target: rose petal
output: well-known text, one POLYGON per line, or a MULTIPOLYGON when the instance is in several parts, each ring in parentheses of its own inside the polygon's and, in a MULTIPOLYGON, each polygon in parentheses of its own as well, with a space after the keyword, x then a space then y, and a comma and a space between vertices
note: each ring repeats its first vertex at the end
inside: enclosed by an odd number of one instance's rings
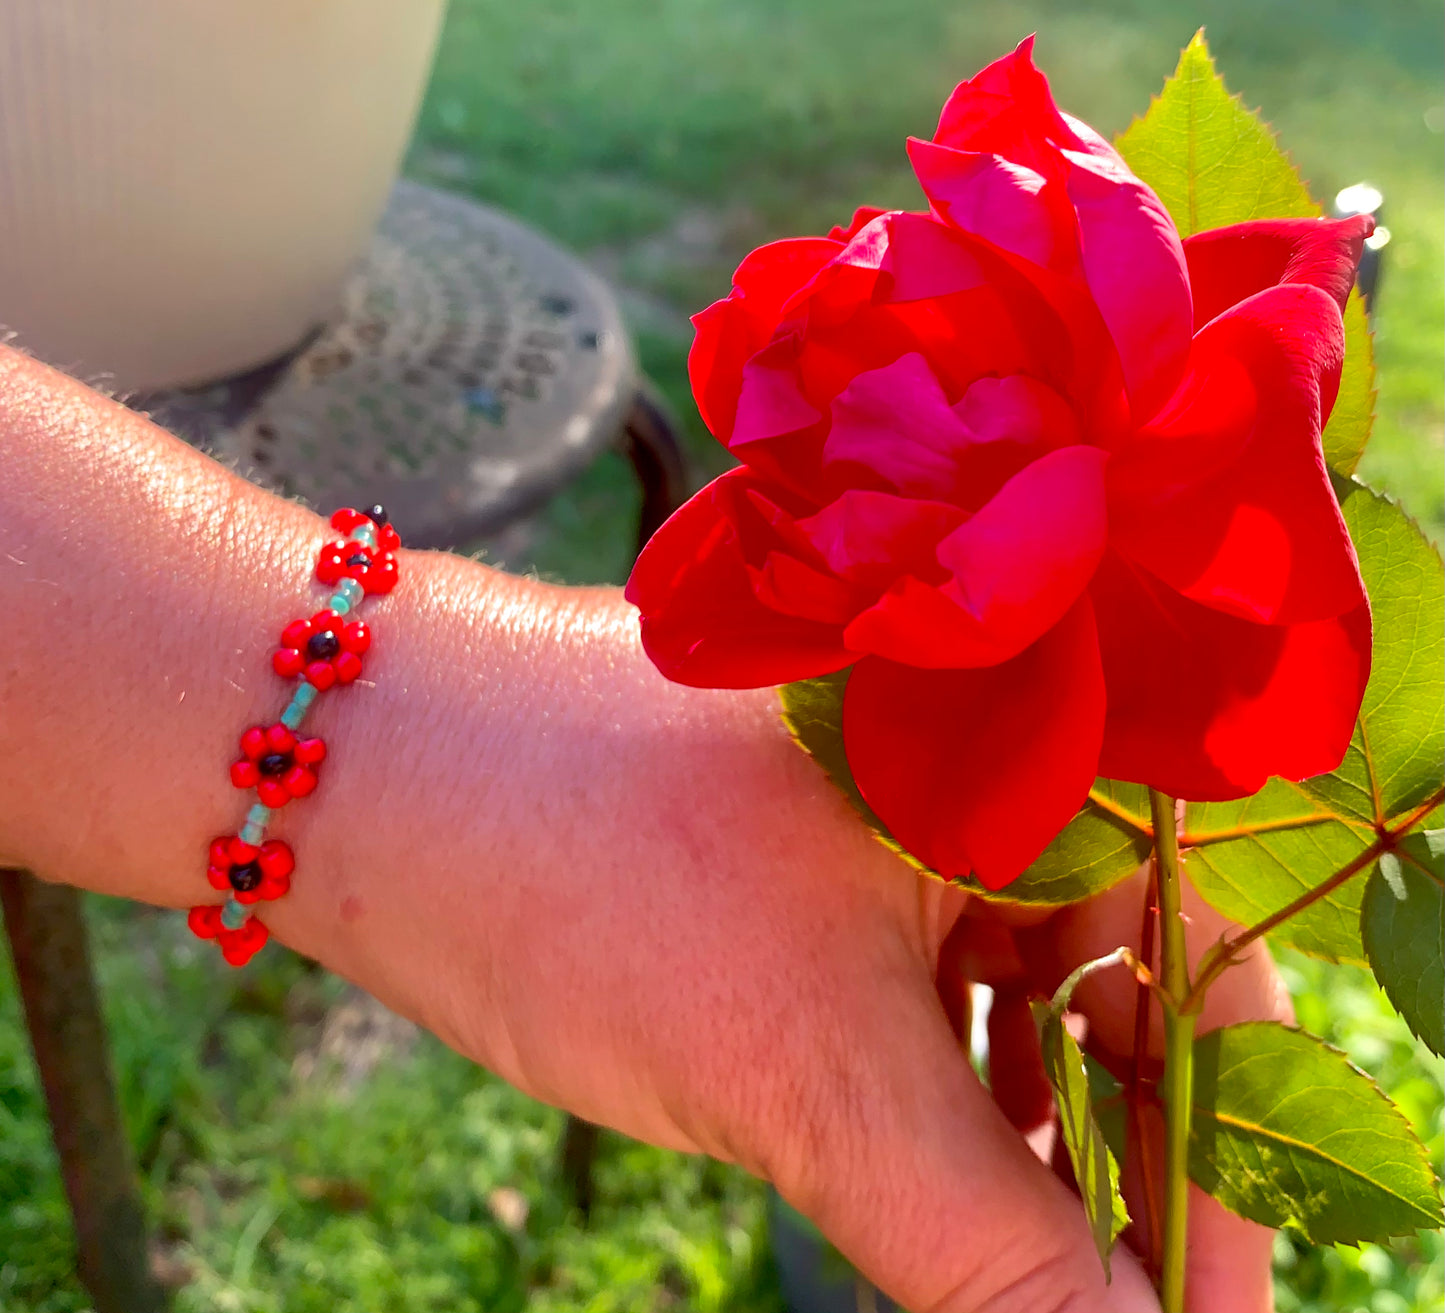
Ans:
POLYGON ((1353 283, 1365 240, 1374 230, 1374 220, 1367 215, 1337 220, 1314 218, 1256 220, 1203 232, 1186 239, 1183 244, 1193 294, 1195 330, 1261 290, 1283 283, 1301 283, 1319 287, 1343 309, 1353 283))
POLYGON ((1104 689, 1092 614, 1087 599, 1081 599, 1058 626, 1012 661, 983 669, 923 671, 877 658, 861 660, 849 678, 843 706, 843 730, 848 759, 862 796, 894 835, 912 853, 948 878, 972 872, 990 888, 1001 888, 1024 871, 1081 806, 1094 779, 1104 720, 1104 689))
POLYGON ((896 496, 883 491, 849 489, 816 514, 797 521, 797 526, 828 567, 838 577, 879 594, 905 570, 930 570, 943 582, 936 555, 939 543, 960 528, 967 518, 966 512, 953 505, 896 496))
POLYGON ((1257 791, 1271 774, 1298 780, 1336 768, 1348 747, 1370 667, 1370 620, 1364 602, 1342 617, 1293 625, 1259 625, 1187 600, 1148 573, 1110 552, 1101 565, 1092 588, 1108 692, 1108 716, 1099 769, 1104 776, 1148 784, 1191 801, 1244 797, 1257 791))
POLYGON ((1072 148, 1079 144, 1054 104, 1047 80, 1032 62, 1033 36, 1028 36, 1013 51, 990 64, 956 88, 942 109, 934 140, 950 147, 994 153, 1042 172, 1056 166, 1058 143, 1072 148))
POLYGON ((1079 263, 1073 209, 1063 189, 1038 172, 994 154, 954 149, 911 137, 908 142, 909 159, 937 217, 1039 265, 1070 271, 1079 263))
POLYGON ((1185 386, 1156 424, 1116 457, 1109 476, 1112 543, 1187 597, 1235 615, 1266 623, 1290 623, 1328 618, 1356 608, 1364 597, 1353 550, 1329 482, 1319 442, 1322 412, 1336 389, 1344 347, 1339 307, 1317 287, 1289 284, 1267 289, 1216 318, 1198 333, 1185 386))
POLYGON ((735 271, 733 292, 693 318, 696 334, 687 364, 693 392, 705 423, 716 438, 725 443, 730 439, 742 371, 748 360, 772 338, 783 306, 829 260, 841 250, 840 244, 826 239, 808 238, 775 242, 752 252, 735 271))
POLYGON ((924 356, 911 351, 880 369, 866 371, 856 376, 833 403, 828 434, 823 445, 823 464, 835 477, 856 484, 877 482, 910 497, 949 501, 974 510, 984 503, 1034 455, 1078 440, 1078 424, 1071 408, 1046 384, 1024 375, 979 378, 953 407, 924 356))
POLYGON ((644 548, 629 579, 625 597, 640 609, 643 647, 664 675, 678 682, 704 687, 760 687, 828 673, 851 664, 856 655, 842 645, 840 627, 786 616, 760 602, 746 568, 750 557, 761 565, 770 550, 788 547, 746 503, 746 494, 763 487, 746 468, 729 471, 697 494, 665 523, 644 548))
POLYGON ((828 239, 844 243, 848 242, 862 229, 886 211, 880 208, 865 205, 857 207, 848 226, 836 225, 827 234, 828 239))
POLYGON ((923 152, 920 179, 932 200, 931 183, 940 186, 938 212, 964 224, 981 223, 984 237, 998 231, 988 203, 1005 207, 1016 223, 1028 214, 1027 235, 1003 242, 1011 250, 1030 246, 1048 267, 1066 269, 1076 260, 1117 348, 1136 423, 1147 421, 1171 395, 1185 365, 1193 320, 1188 276, 1178 232, 1158 197, 1130 171, 1113 147, 1086 125, 1058 111, 1044 75, 1032 64, 1032 37, 956 89, 945 106, 933 141, 939 146, 1000 157, 1000 167, 985 166, 971 185, 980 190, 980 202, 972 205, 960 190, 961 164, 944 167, 937 156, 923 152), (1033 211, 1028 211, 1021 187, 1004 192, 1002 163, 1043 179, 1033 211), (1049 183, 1064 186, 1077 228, 1074 260, 1062 246, 1064 228, 1049 183), (1055 240, 1046 242, 1040 235, 1046 206, 1055 240))
POLYGON ((1179 235, 1164 205, 1107 144, 1096 138, 1088 151, 1065 151, 1071 166, 1067 188, 1077 216, 1083 273, 1118 351, 1136 424, 1146 422, 1163 406, 1177 386, 1188 358, 1193 315, 1188 275, 1179 235))
POLYGON ((1103 471, 1108 456, 1094 447, 1074 446, 1050 453, 1018 474, 977 514, 939 543, 936 559, 952 576, 942 587, 927 588, 907 578, 848 626, 843 636, 850 647, 924 667, 992 665, 1015 656, 1060 621, 1087 585, 1105 546, 1107 534, 1103 471))

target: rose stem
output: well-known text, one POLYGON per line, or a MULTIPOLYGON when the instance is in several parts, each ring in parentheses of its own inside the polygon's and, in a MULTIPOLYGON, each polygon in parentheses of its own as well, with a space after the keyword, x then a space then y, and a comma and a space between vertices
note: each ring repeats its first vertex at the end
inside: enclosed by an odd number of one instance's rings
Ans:
POLYGON ((1165 1159, 1163 1247, 1160 1261, 1159 1290, 1162 1313, 1183 1313, 1188 1201, 1188 1154, 1192 1100, 1194 1014, 1181 1012, 1180 1004, 1190 993, 1184 924, 1181 915, 1181 881, 1174 799, 1151 788, 1150 799, 1155 839, 1160 919, 1161 976, 1164 994, 1165 1065, 1163 1083, 1165 1110, 1165 1159))

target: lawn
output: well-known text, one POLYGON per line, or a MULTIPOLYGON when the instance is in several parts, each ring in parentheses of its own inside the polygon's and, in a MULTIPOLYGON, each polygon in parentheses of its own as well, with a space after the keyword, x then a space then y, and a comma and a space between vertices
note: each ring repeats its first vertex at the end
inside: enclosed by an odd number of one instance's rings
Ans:
MULTIPOLYGON (((951 85, 1036 28, 1039 56, 1065 106, 1112 132, 1143 108, 1194 28, 1203 22, 1229 81, 1273 120, 1320 197, 1364 178, 1382 188, 1391 236, 1378 306, 1379 420, 1363 473, 1397 493, 1438 539, 1445 530, 1441 474, 1445 297, 1442 17, 1438 3, 1251 0, 971 3, 928 0, 455 0, 407 169, 411 175, 507 206, 581 251, 620 286, 645 365, 683 417, 699 476, 722 467, 686 396, 687 315, 726 291, 730 270, 750 246, 777 236, 825 229, 861 203, 917 205, 902 146, 907 133, 927 135, 951 85)), ((127 1121, 142 1165, 161 1268, 175 1284, 178 1310, 417 1313, 481 1310, 779 1310, 759 1186, 735 1171, 606 1136, 597 1170, 598 1203, 590 1227, 579 1226, 556 1171, 562 1120, 278 950, 236 977, 197 949, 178 919, 97 899, 90 903, 127 1121)), ((87 1307, 71 1276, 65 1213, 10 975, 0 970, 0 1311, 66 1313, 87 1307)), ((1366 974, 1287 958, 1301 1020, 1382 1080, 1441 1158, 1442 1067, 1410 1039, 1366 974)), ((1388 1251, 1276 1247, 1284 1313, 1419 1313, 1440 1307, 1445 1266, 1437 1234, 1388 1251)), ((621 580, 627 568, 634 495, 624 463, 609 457, 551 507, 505 564, 579 582, 621 580)))

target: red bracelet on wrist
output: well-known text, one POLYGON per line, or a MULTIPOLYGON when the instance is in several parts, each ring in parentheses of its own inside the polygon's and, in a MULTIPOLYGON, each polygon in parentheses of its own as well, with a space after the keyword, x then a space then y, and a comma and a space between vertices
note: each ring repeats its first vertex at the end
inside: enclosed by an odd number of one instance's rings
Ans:
POLYGON ((316 700, 325 691, 352 683, 360 676, 372 639, 371 630, 354 615, 365 597, 389 593, 399 577, 394 553, 402 544, 381 505, 366 511, 340 509, 331 516, 331 526, 345 537, 327 544, 320 551, 314 577, 334 590, 323 610, 285 626, 271 663, 277 675, 294 682, 293 696, 274 723, 249 727, 240 737, 240 756, 230 767, 230 780, 239 789, 255 791, 257 798, 238 834, 221 836, 210 842, 207 875, 212 888, 229 893, 226 903, 194 906, 188 916, 189 927, 200 939, 216 939, 228 964, 242 966, 266 943, 270 932, 249 910, 257 902, 277 899, 288 893, 296 859, 283 840, 265 838, 275 811, 315 791, 327 748, 321 738, 304 736, 299 730, 316 700))

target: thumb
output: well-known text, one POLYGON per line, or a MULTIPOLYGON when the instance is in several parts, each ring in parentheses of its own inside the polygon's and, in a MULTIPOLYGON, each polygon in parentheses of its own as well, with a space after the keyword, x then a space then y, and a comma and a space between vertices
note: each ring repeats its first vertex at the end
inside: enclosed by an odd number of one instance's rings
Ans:
POLYGON ((868 1008, 861 1018, 856 1003, 840 1032, 849 1038, 835 1075, 812 1090, 807 1152, 774 1180, 785 1199, 811 1217, 850 1260, 885 1293, 916 1313, 1158 1313, 1157 1301, 1140 1267, 1121 1247, 1112 1258, 1113 1285, 1107 1285, 1079 1200, 1031 1152, 978 1080, 955 1039, 930 981, 920 969, 917 980, 874 981, 868 1008))

